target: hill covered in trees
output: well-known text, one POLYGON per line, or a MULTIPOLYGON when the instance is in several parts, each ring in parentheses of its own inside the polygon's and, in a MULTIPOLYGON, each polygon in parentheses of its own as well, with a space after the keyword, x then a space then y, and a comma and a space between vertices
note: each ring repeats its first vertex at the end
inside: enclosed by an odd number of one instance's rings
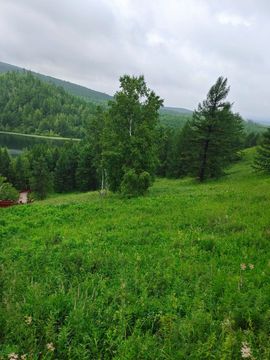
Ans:
MULTIPOLYGON (((85 133, 85 113, 82 109, 87 109, 92 114, 94 113, 97 105, 107 106, 108 101, 113 99, 112 96, 72 83, 41 74, 27 71, 25 69, 12 65, 0 62, 0 87, 1 91, 0 96, 0 110, 2 114, 0 122, 0 129, 6 131, 17 131, 25 133, 45 135, 57 135, 71 137, 82 137, 85 133), (66 98, 58 103, 57 107, 53 106, 55 102, 49 98, 66 98), (30 98, 35 98, 35 101, 30 101, 26 107, 27 99, 24 92, 28 92, 30 98), (4 106, 10 107, 10 103, 13 103, 12 111, 5 109, 4 106), (52 107, 48 118, 48 103, 52 107), (57 120, 55 115, 62 115, 57 120), (14 76, 6 74, 10 71, 14 76), (21 113, 24 107, 24 114, 23 117, 21 113), (35 82, 34 78, 41 81, 35 82), (89 103, 88 107, 83 102, 89 103), (67 93, 65 97, 63 90, 67 93), (44 109, 44 102, 47 103, 44 109), (46 83, 44 87, 41 83, 46 83), (40 97, 37 92, 41 92, 40 97), (73 109, 77 106, 77 110, 73 109), (72 112, 69 108, 73 108, 72 112), (70 119, 74 116, 74 120, 70 119)), ((159 112, 160 114, 160 124, 171 129, 181 129, 192 116, 192 111, 184 108, 168 107, 162 107, 159 112)), ((265 130, 265 126, 252 121, 245 121, 244 127, 247 134, 252 133, 251 140, 252 145, 255 145, 254 139, 259 137, 253 134, 262 134, 265 130)))
MULTIPOLYGON (((61 86, 66 91, 72 95, 81 97, 88 101, 96 103, 105 103, 112 98, 110 95, 90 89, 83 86, 49 76, 30 71, 33 75, 43 81, 57 86, 61 86)), ((20 67, 12 65, 2 62, 0 62, 0 73, 15 72, 24 73, 29 71, 20 67)))
POLYGON ((69 94, 61 87, 46 83, 38 79, 29 72, 25 73, 12 72, 0 75, 0 130, 45 135, 58 135, 66 137, 83 137, 90 118, 96 111, 96 105, 69 94))
MULTIPOLYGON (((97 91, 90 89, 86 87, 63 80, 58 79, 50 76, 30 71, 33 75, 41 80, 46 82, 51 83, 57 86, 61 86, 66 91, 72 95, 81 97, 88 101, 96 103, 106 104, 108 101, 113 99, 113 97, 107 94, 97 91)), ((169 107, 165 107, 161 109, 161 114, 182 115, 192 114, 192 111, 184 108, 169 107)), ((2 62, 0 62, 0 73, 14 72, 18 72, 22 73, 29 72, 29 70, 16 66, 2 62)))
MULTIPOLYGON (((85 134, 85 129, 91 115, 95 114, 98 105, 89 96, 87 102, 84 97, 78 98, 78 93, 71 91, 68 92, 60 81, 56 87, 57 83, 45 82, 43 76, 39 79, 35 73, 22 71, 21 72, 14 71, 0 74, 0 130, 26 133, 31 134, 72 137, 82 138, 85 134)), ((172 108, 168 110, 162 108, 160 111, 160 123, 165 126, 173 129, 182 128, 187 120, 191 118, 192 113, 187 110, 172 108)), ((99 103, 100 106, 105 107, 107 102, 99 103)))

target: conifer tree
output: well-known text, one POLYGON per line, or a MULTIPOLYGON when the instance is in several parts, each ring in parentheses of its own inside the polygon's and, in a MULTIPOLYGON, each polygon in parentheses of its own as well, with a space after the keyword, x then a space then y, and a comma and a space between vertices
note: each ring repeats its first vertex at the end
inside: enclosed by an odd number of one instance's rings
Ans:
POLYGON ((77 189, 81 191, 85 191, 96 190, 98 187, 97 171, 94 165, 94 160, 93 151, 90 145, 87 145, 82 147, 79 154, 78 166, 76 172, 76 181, 77 189))
POLYGON ((19 190, 28 189, 29 187, 30 169, 29 162, 26 156, 20 155, 21 156, 17 156, 14 162, 14 171, 15 175, 14 186, 19 190))
POLYGON ((49 171, 45 158, 41 156, 33 161, 33 166, 31 174, 31 178, 30 180, 31 190, 36 194, 38 198, 43 199, 45 198, 52 189, 52 177, 50 172, 49 171))
POLYGON ((212 178, 221 176, 228 165, 237 158, 237 153, 241 147, 243 122, 240 116, 232 112, 232 103, 225 101, 230 89, 227 85, 227 80, 220 76, 214 85, 210 89, 205 100, 199 104, 198 109, 193 113, 193 118, 188 124, 189 129, 184 129, 189 133, 185 140, 188 141, 187 150, 182 153, 185 159, 185 163, 188 164, 188 172, 192 175, 196 176, 200 182, 208 178, 212 178))
POLYGON ((57 192, 65 192, 72 191, 76 189, 76 173, 78 162, 77 154, 77 150, 75 146, 71 146, 70 148, 64 147, 62 148, 61 153, 55 167, 54 176, 54 187, 57 192))
POLYGON ((8 182, 13 183, 14 181, 14 171, 13 166, 10 155, 9 154, 6 148, 0 148, 0 176, 2 176, 6 178, 8 182))
POLYGON ((261 146, 258 147, 256 158, 255 156, 254 168, 258 170, 263 171, 269 174, 270 174, 270 129, 269 127, 265 133, 264 133, 262 142, 261 146))
POLYGON ((95 176, 96 186, 100 186, 103 191, 106 187, 105 170, 103 157, 104 143, 104 139, 105 119, 106 115, 102 108, 98 106, 94 116, 92 117, 87 125, 87 141, 89 145, 87 152, 88 152, 88 156, 85 152, 85 157, 89 156, 89 162, 90 160, 90 151, 92 156, 91 165, 89 171, 92 175, 95 167, 95 176))

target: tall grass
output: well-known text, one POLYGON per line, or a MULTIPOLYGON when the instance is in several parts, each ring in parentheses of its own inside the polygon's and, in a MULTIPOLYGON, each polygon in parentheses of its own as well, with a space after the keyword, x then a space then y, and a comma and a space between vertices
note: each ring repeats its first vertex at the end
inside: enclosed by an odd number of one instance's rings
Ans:
POLYGON ((121 199, 114 194, 102 199, 97 193, 78 194, 59 196, 28 206, 21 206, 0 210, 0 251, 0 360, 17 355, 30 359, 240 359, 246 355, 258 359, 270 359, 269 333, 270 329, 270 206, 270 179, 256 174, 251 170, 250 163, 253 153, 249 151, 243 161, 234 166, 226 178, 200 185, 189 179, 179 180, 158 180, 147 197, 128 200, 121 199))

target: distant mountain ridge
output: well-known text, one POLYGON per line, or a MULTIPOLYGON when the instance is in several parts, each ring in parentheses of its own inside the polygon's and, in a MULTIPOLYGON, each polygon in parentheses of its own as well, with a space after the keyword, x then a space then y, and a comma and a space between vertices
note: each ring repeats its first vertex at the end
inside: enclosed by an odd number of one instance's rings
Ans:
POLYGON ((20 72, 31 71, 32 74, 42 80, 48 83, 52 83, 56 85, 64 88, 70 94, 84 98, 85 100, 97 103, 107 102, 107 101, 112 99, 112 96, 104 93, 87 88, 83 86, 49 76, 41 74, 17 66, 11 65, 0 61, 0 73, 4 73, 12 71, 20 72))
POLYGON ((160 112, 163 113, 165 112, 173 115, 180 115, 178 114, 187 115, 192 115, 193 111, 190 110, 185 108, 169 107, 163 107, 165 108, 161 108, 160 112))
MULTIPOLYGON (((39 73, 0 61, 0 74, 14 71, 20 73, 29 71, 35 76, 41 80, 47 83, 51 83, 57 86, 61 87, 67 92, 72 95, 79 97, 89 102, 96 104, 101 104, 106 105, 108 101, 114 99, 111 95, 90 89, 86 87, 80 85, 39 73)), ((187 120, 192 116, 193 111, 185 108, 171 107, 163 107, 160 109, 161 121, 164 125, 174 128, 178 127, 182 127, 187 120)), ((251 121, 247 120, 245 126, 248 132, 253 131, 260 133, 265 131, 266 128, 270 123, 258 121, 260 120, 251 121)))
MULTIPOLYGON (((112 96, 95 90, 63 80, 46 75, 35 72, 31 70, 20 67, 3 62, 0 62, 0 73, 5 73, 10 71, 14 71, 21 72, 29 71, 40 79, 46 82, 55 84, 55 85, 63 87, 67 92, 73 95, 81 97, 88 101, 91 101, 97 103, 105 103, 113 98, 112 96)), ((171 107, 165 107, 161 109, 161 113, 168 113, 172 115, 180 115, 178 114, 187 115, 192 114, 191 110, 183 108, 171 107)))

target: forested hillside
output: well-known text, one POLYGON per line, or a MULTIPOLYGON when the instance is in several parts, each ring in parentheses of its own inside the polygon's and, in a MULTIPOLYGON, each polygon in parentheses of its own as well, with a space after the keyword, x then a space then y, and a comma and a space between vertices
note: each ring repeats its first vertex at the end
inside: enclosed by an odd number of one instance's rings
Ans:
MULTIPOLYGON (((75 84, 48 76, 33 72, 27 71, 23 68, 0 62, 0 109, 1 113, 0 118, 0 130, 9 131, 16 131, 25 133, 45 135, 56 135, 70 137, 83 137, 85 133, 86 117, 90 114, 94 113, 97 105, 106 106, 107 102, 113 99, 112 96, 75 84)), ((161 125, 173 129, 181 129, 192 116, 192 111, 184 108, 166 107, 160 108, 160 121, 161 125)), ((252 121, 248 121, 244 123, 244 127, 247 134, 252 133, 251 138, 252 145, 256 145, 255 136, 265 131, 265 127, 252 121)))
POLYGON ((52 84, 48 84, 38 79, 30 73, 23 73, 12 72, 0 75, 0 130, 7 131, 13 131, 32 134, 52 135, 58 135, 66 137, 83 137, 85 128, 92 114, 94 114, 96 109, 96 105, 69 94, 62 88, 52 84))
MULTIPOLYGON (((113 97, 104 93, 87 88, 83 86, 49 76, 30 71, 34 76, 45 82, 59 86, 63 87, 66 91, 72 95, 78 96, 84 98, 85 100, 97 103, 105 103, 113 97)), ((25 69, 12 65, 6 63, 0 62, 0 73, 15 72, 25 73, 26 71, 25 69)))

